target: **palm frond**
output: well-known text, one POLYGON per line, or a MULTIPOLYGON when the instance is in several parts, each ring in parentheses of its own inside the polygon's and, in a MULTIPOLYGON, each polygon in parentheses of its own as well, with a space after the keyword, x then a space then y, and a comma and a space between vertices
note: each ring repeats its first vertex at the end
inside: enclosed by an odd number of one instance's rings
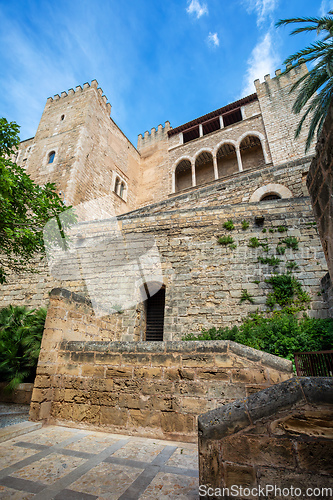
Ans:
POLYGON ((326 16, 321 17, 302 17, 279 20, 276 24, 277 27, 293 24, 302 24, 292 30, 290 34, 294 35, 299 33, 316 31, 317 35, 324 34, 323 39, 317 41, 289 56, 284 62, 287 66, 285 71, 281 73, 281 76, 287 74, 291 71, 296 69, 304 63, 315 62, 315 66, 307 73, 302 75, 298 79, 291 87, 290 92, 292 93, 297 91, 298 93, 291 110, 296 114, 304 112, 295 132, 295 139, 299 136, 306 120, 310 119, 305 149, 307 153, 316 133, 319 134, 328 112, 329 107, 333 97, 333 12, 331 9, 326 16))

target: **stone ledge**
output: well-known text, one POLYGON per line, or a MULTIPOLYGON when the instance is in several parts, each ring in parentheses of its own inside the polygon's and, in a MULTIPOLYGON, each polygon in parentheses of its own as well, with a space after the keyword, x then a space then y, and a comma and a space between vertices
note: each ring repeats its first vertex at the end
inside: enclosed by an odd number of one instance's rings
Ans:
POLYGON ((185 355, 191 354, 199 356, 205 354, 233 353, 249 360, 261 362, 262 366, 267 366, 283 372, 292 373, 292 362, 288 360, 237 343, 232 341, 176 341, 150 342, 140 341, 141 342, 107 341, 68 341, 64 340, 60 345, 60 349, 64 351, 78 352, 83 351, 91 353, 130 353, 139 355, 143 353, 152 354, 165 354, 182 353, 185 355))
POLYGON ((74 302, 86 305, 92 307, 92 305, 91 301, 82 295, 75 293, 63 288, 53 288, 50 293, 50 297, 59 297, 59 299, 64 299, 69 302, 74 302))
POLYGON ((266 417, 273 415, 282 409, 287 409, 292 407, 301 401, 306 404, 332 404, 333 400, 333 378, 319 377, 295 377, 286 381, 270 387, 254 394, 243 400, 239 400, 198 416, 198 430, 199 436, 205 439, 220 439, 224 437, 237 432, 266 417))

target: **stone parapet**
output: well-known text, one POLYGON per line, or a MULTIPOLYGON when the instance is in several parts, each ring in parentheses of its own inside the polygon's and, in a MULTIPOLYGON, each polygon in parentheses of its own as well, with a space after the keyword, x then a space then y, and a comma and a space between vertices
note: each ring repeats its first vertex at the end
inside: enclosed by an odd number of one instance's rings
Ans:
MULTIPOLYGON (((318 488, 317 492, 323 488, 331 488, 331 493, 322 493, 321 499, 332 497, 333 448, 331 423, 333 415, 333 378, 305 378, 296 377, 251 395, 246 399, 231 403, 202 415, 198 417, 200 485, 204 485, 200 498, 209 499, 228 497, 227 489, 237 491, 248 488, 253 492, 250 498, 259 498, 258 489, 265 490, 269 484, 286 491, 285 495, 271 491, 265 498, 294 498, 295 494, 291 494, 291 487, 301 490, 300 496, 307 496, 306 492, 307 488, 318 488), (224 494, 219 496, 224 487, 224 494)), ((232 495, 236 498, 244 498, 244 494, 232 495)))
POLYGON ((197 414, 246 396, 292 376, 292 362, 228 341, 201 341, 134 342, 112 341, 112 323, 94 319, 85 300, 76 301, 76 296, 57 289, 52 295, 43 338, 32 399, 30 415, 31 419, 65 423, 65 425, 90 424, 104 427, 114 432, 122 432, 171 439, 195 440, 197 414))

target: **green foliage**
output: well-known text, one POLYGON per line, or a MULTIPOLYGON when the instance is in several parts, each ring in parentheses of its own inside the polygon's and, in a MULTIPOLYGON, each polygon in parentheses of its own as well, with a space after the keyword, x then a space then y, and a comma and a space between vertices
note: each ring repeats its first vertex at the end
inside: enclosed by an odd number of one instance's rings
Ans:
POLYGON ((299 268, 298 264, 294 261, 289 261, 288 263, 287 261, 286 268, 290 271, 291 271, 295 270, 299 268))
POLYGON ((276 304, 280 305, 281 307, 290 306, 293 304, 297 307, 305 304, 305 303, 310 301, 310 298, 306 292, 304 292, 299 281, 295 279, 292 275, 288 274, 283 274, 279 275, 274 275, 264 281, 270 284, 273 288, 273 292, 267 296, 266 304, 272 307, 276 304))
POLYGON ((278 245, 276 249, 278 255, 284 255, 286 250, 286 247, 280 246, 278 245))
POLYGON ((258 284, 260 284, 260 280, 254 280, 253 283, 258 284))
POLYGON ((249 222, 245 220, 243 220, 241 224, 242 224, 242 230, 245 230, 249 228, 249 222))
POLYGON ((224 221, 223 227, 228 230, 230 231, 235 229, 235 227, 233 222, 231 219, 229 220, 225 222, 224 221))
POLYGON ((309 46, 289 56, 284 62, 287 66, 286 70, 281 74, 284 75, 297 68, 303 63, 308 63, 310 70, 298 79, 291 88, 290 92, 298 92, 292 109, 295 114, 304 113, 295 132, 295 138, 299 136, 306 118, 311 117, 306 143, 305 151, 308 150, 315 135, 319 135, 328 112, 333 93, 333 78, 332 80, 333 69, 332 57, 333 51, 333 12, 331 9, 325 17, 304 17, 279 20, 276 26, 288 25, 295 23, 301 25, 290 33, 297 34, 304 32, 314 31, 316 35, 322 37, 309 46))
POLYGON ((277 267, 282 261, 279 259, 273 256, 271 257, 265 257, 259 256, 257 261, 263 264, 267 264, 273 267, 277 267))
POLYGON ((267 229, 265 228, 263 228, 262 231, 262 233, 266 233, 267 229))
POLYGON ((269 233, 274 233, 275 231, 273 228, 269 228, 269 233))
POLYGON ((284 226, 278 226, 277 229, 278 232, 283 233, 283 232, 287 232, 287 228, 284 226))
POLYGON ((14 390, 21 382, 32 382, 34 381, 46 315, 46 309, 32 310, 28 311, 25 307, 19 306, 15 307, 9 306, 0 310, 0 379, 9 383, 6 387, 9 390, 14 390))
POLYGON ((253 298, 246 289, 242 289, 240 300, 240 303, 244 303, 242 302, 247 301, 251 303, 252 304, 254 303, 254 299, 253 298))
POLYGON ((239 327, 212 328, 208 330, 204 330, 197 336, 190 334, 184 337, 183 340, 231 340, 250 347, 257 349, 288 359, 292 360, 295 352, 302 352, 324 350, 331 349, 333 344, 333 319, 316 319, 307 317, 306 315, 300 318, 286 310, 282 310, 273 312, 272 317, 267 317, 263 314, 257 312, 248 316, 239 327))
POLYGON ((250 238, 250 240, 248 244, 249 247, 254 248, 258 248, 260 245, 260 243, 257 237, 254 237, 250 238))
POLYGON ((230 249, 234 249, 237 248, 237 244, 233 243, 234 244, 230 244, 229 247, 230 249))
POLYGON ((290 236, 285 238, 281 241, 288 247, 286 248, 291 248, 294 250, 298 250, 298 240, 297 238, 293 236, 290 236))
POLYGON ((9 122, 4 118, 0 118, 0 246, 1 250, 0 271, 0 283, 4 283, 10 271, 17 273, 31 268, 31 260, 36 252, 44 253, 43 238, 43 229, 47 221, 53 217, 57 217, 66 209, 55 190, 55 186, 49 183, 42 187, 35 184, 25 171, 10 160, 9 156, 14 155, 19 143, 19 126, 13 122, 9 122))
POLYGON ((218 238, 218 243, 225 246, 227 245, 231 245, 235 242, 234 241, 232 237, 228 235, 229 236, 223 236, 218 238))

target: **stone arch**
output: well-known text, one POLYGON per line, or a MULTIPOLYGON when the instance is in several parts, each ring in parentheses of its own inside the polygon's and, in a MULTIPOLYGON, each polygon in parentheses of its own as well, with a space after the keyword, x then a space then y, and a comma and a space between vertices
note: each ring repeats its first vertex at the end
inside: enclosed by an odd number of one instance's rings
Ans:
POLYGON ((178 192, 188 188, 192 186, 192 167, 191 158, 186 157, 179 159, 174 170, 174 192, 178 192))
POLYGON ((256 190, 254 192, 250 197, 249 202, 259 202, 265 197, 269 195, 276 195, 283 199, 292 198, 293 196, 292 192, 286 186, 279 184, 269 183, 268 185, 262 186, 256 190))
POLYGON ((243 138, 239 143, 241 158, 242 162, 243 170, 245 170, 253 168, 264 167, 266 163, 263 149, 261 140, 257 133, 256 134, 248 133, 243 138))
POLYGON ((237 146, 240 147, 240 144, 246 136, 250 135, 258 137, 260 140, 262 148, 265 161, 266 164, 271 162, 270 156, 267 139, 266 138, 264 134, 260 132, 255 130, 245 132, 238 138, 237 142, 237 146))
POLYGON ((222 178, 230 175, 239 171, 236 149, 236 145, 235 145, 234 141, 226 141, 220 144, 216 152, 216 156, 218 173, 218 178, 222 178))
POLYGON ((214 167, 213 155, 211 151, 205 149, 198 152, 195 157, 195 167, 196 185, 201 185, 209 182, 215 180, 214 167))

